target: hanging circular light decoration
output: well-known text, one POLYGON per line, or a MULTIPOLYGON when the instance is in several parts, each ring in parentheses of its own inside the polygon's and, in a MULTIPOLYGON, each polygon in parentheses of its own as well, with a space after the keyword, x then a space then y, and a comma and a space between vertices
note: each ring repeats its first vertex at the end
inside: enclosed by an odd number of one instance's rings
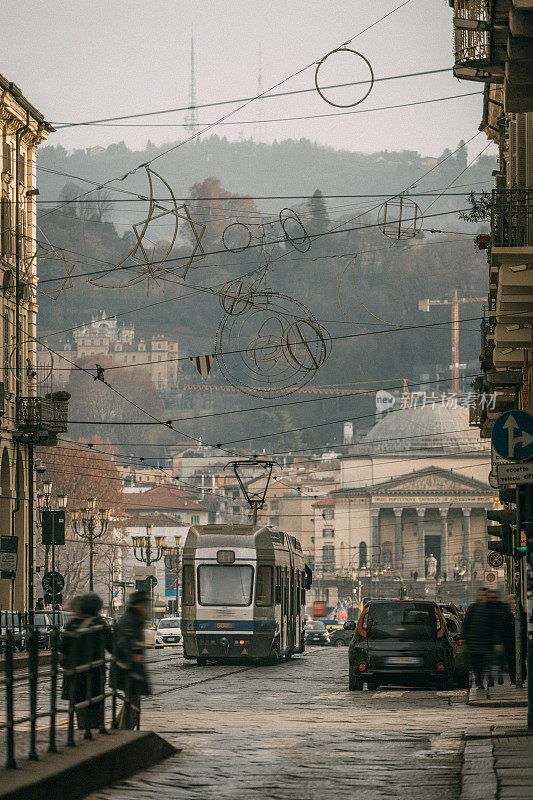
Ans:
POLYGON ((311 246, 311 240, 297 212, 289 208, 285 208, 281 210, 279 215, 280 223, 287 241, 297 250, 303 253, 308 251, 311 246), (301 231, 301 235, 292 235, 287 232, 286 224, 290 219, 298 226, 301 231))
POLYGON ((220 370, 229 383, 244 393, 260 398, 275 398, 290 394, 310 381, 330 354, 331 342, 329 334, 302 303, 280 292, 262 291, 254 295, 253 305, 238 316, 226 314, 221 321, 216 334, 215 353, 220 370))
POLYGON ((415 237, 420 232, 423 222, 423 214, 418 204, 408 197, 400 195, 389 200, 382 204, 378 212, 378 224, 382 233, 389 238, 397 240, 404 240, 415 237))
POLYGON ((253 292, 251 286, 245 283, 241 279, 237 279, 226 284, 219 292, 219 299, 222 307, 226 314, 233 316, 239 315, 245 311, 253 305, 253 292))
POLYGON ((227 226, 222 233, 222 242, 225 249, 233 253, 240 253, 247 249, 252 240, 252 235, 248 226, 240 222, 236 222, 227 226))
POLYGON ((339 108, 350 108, 358 105, 366 99, 372 90, 374 83, 374 73, 371 65, 367 58, 357 51, 346 47, 341 47, 327 53, 318 63, 315 72, 315 86, 318 93, 323 100, 330 105, 339 108), (363 61, 367 66, 370 72, 369 87, 363 96, 354 102, 345 104, 337 103, 330 100, 325 96, 319 85, 319 71, 329 57, 338 53, 350 53, 363 61))

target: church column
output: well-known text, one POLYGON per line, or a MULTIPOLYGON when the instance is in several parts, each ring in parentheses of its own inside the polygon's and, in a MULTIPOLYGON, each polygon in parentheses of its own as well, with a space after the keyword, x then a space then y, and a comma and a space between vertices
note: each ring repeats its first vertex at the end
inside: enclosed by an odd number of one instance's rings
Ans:
POLYGON ((418 580, 425 580, 425 568, 424 535, 424 527, 425 507, 417 507, 416 509, 418 517, 417 518, 417 564, 418 580))
POLYGON ((394 551, 394 567, 401 572, 403 570, 402 547, 402 518, 403 508, 398 508, 396 507, 393 509, 395 517, 395 528, 394 551))
POLYGON ((471 561, 470 560, 470 534, 471 512, 471 508, 462 508, 463 520, 463 540, 462 553, 467 562, 471 561))
POLYGON ((449 560, 448 553, 449 549, 448 540, 448 507, 440 507, 439 510, 441 518, 441 556, 440 573, 442 577, 446 576, 447 581, 449 578, 449 560))
POLYGON ((380 554, 379 550, 380 540, 380 533, 379 518, 380 508, 371 508, 371 551, 369 561, 369 565, 376 565, 380 560, 380 554))

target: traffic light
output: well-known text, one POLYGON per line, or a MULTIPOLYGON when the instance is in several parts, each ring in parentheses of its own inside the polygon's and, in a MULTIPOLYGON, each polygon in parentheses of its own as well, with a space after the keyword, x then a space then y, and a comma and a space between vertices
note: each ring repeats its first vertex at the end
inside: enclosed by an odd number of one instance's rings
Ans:
POLYGON ((500 503, 505 504, 516 504, 516 488, 504 487, 499 489, 499 497, 500 503))
POLYGON ((513 556, 513 532, 512 525, 516 525, 516 510, 489 510, 486 517, 501 524, 487 527, 487 533, 491 536, 497 536, 501 541, 489 541, 488 546, 489 551, 498 552, 506 556, 513 556))

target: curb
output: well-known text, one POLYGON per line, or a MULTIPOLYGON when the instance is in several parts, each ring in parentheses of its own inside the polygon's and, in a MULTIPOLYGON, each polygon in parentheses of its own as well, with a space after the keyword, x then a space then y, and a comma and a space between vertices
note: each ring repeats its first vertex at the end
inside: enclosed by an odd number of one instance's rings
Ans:
POLYGON ((479 726, 466 731, 465 738, 465 746, 463 754, 463 763, 461 775, 461 789, 460 800, 496 800, 498 787, 494 764, 493 745, 490 728, 479 726))
POLYGON ((482 696, 478 695, 478 690, 468 689, 467 705, 475 707, 498 708, 527 708, 527 697, 521 698, 492 698, 489 696, 482 696))
POLYGON ((23 763, 23 768, 11 771, 3 770, 0 794, 1 800, 41 800, 53 797, 73 800, 84 796, 123 779, 140 769, 144 769, 178 752, 170 743, 153 732, 123 731, 114 731, 57 754, 46 754, 37 762, 28 761, 23 763))
MULTIPOLYGON (((29 659, 27 651, 22 653, 18 653, 14 656, 13 661, 14 670, 27 669, 29 665, 29 659)), ((40 666, 46 666, 51 664, 51 651, 40 651, 38 658, 38 662, 40 666)), ((5 672, 5 659, 2 655, 0 658, 0 671, 5 672)))

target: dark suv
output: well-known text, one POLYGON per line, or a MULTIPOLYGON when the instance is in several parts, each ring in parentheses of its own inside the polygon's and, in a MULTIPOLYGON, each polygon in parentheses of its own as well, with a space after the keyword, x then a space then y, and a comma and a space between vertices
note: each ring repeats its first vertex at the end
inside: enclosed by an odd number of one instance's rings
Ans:
POLYGON ((358 622, 349 621, 345 623, 345 629, 355 631, 349 646, 349 690, 361 690, 365 682, 374 688, 383 683, 409 684, 433 681, 440 690, 452 689, 454 678, 454 655, 453 646, 442 615, 435 603, 429 601, 407 600, 372 600, 364 607, 358 622))

